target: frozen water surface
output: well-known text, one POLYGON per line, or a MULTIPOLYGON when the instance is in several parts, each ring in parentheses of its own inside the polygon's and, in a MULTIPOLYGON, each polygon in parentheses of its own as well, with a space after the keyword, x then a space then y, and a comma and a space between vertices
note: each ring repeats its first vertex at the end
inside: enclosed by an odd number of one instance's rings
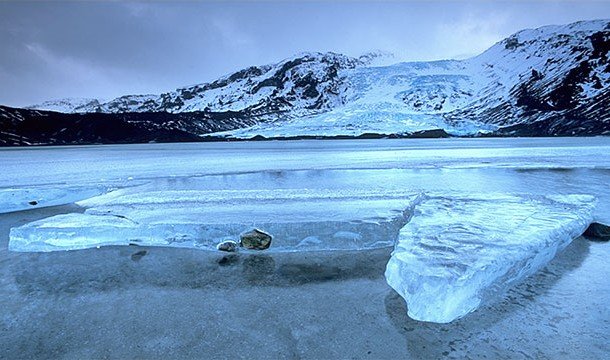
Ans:
POLYGON ((60 187, 73 185, 80 186, 91 184, 115 184, 124 185, 143 180, 176 177, 186 177, 222 174, 253 173, 302 170, 402 169, 407 170, 425 169, 510 168, 518 169, 571 168, 609 169, 610 139, 602 137, 596 138, 482 139, 428 139, 313 141, 164 144, 46 147, 21 149, 15 148, 0 150, 0 163, 3 171, 0 177, 0 188, 18 188, 30 185, 56 184, 60 187))
MULTIPOLYGON (((467 232, 439 233, 454 242, 455 248, 461 255, 460 238, 467 246, 472 239, 464 235, 481 231, 481 253, 498 254, 496 265, 511 275, 476 273, 487 279, 479 294, 470 287, 463 301, 498 293, 517 279, 510 241, 526 241, 531 244, 549 243, 546 252, 529 267, 521 267, 524 276, 552 258, 553 248, 560 249, 577 231, 569 225, 592 210, 595 220, 610 222, 610 138, 595 138, 511 139, 473 139, 314 141, 133 145, 0 149, 0 192, 16 194, 19 204, 10 211, 30 208, 29 199, 41 199, 40 206, 77 202, 81 208, 16 226, 11 231, 10 249, 22 251, 45 251, 131 243, 208 249, 222 239, 235 237, 252 227, 260 227, 277 235, 269 252, 299 252, 303 250, 337 250, 372 249, 390 245, 399 238, 396 260, 404 243, 404 233, 414 231, 411 226, 422 225, 419 236, 435 234, 434 224, 465 224, 467 232), (599 199, 597 206, 569 204, 554 197, 570 194, 592 195, 599 199), (415 207, 423 212, 404 227, 418 193, 432 194, 428 201, 415 207), (504 225, 533 213, 538 214, 515 229, 504 225), (507 247, 483 246, 485 239, 498 239, 507 247), (98 197, 100 189, 114 189, 98 197), (490 214, 497 214, 491 222, 484 219, 490 214), (462 194, 473 194, 477 201, 462 194), (453 212, 442 210, 449 205, 453 212), (543 209, 548 218, 536 209, 543 209)), ((430 248, 430 256, 446 256, 449 247, 430 248)), ((416 314, 416 305, 409 304, 410 313, 416 314)))
POLYGON ((0 189, 0 213, 4 213, 29 209, 52 206, 71 203, 99 195, 109 190, 103 186, 87 186, 83 187, 75 186, 44 186, 42 187, 20 188, 10 188, 0 189))
POLYGON ((484 301, 501 293, 516 282, 533 273, 545 265, 574 239, 582 234, 591 221, 595 200, 592 196, 565 195, 554 196, 486 195, 426 196, 417 207, 413 218, 400 232, 398 242, 385 272, 388 283, 407 301, 409 317, 417 320, 444 323, 450 322, 478 308, 484 301))

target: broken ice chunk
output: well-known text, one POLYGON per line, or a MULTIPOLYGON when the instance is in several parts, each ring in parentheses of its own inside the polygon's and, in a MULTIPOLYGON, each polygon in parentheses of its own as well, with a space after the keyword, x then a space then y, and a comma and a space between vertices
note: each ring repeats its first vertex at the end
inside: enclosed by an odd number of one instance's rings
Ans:
POLYGON ((500 294, 513 284, 541 268, 574 239, 583 233, 591 221, 595 200, 592 196, 578 195, 541 197, 529 196, 488 195, 466 196, 426 196, 417 207, 412 220, 400 232, 397 244, 389 262, 385 274, 388 283, 407 301, 408 315, 415 320, 442 323, 450 322, 477 309, 482 302, 500 294))
POLYGON ((294 190, 254 191, 161 191, 126 194, 120 196, 106 195, 86 201, 89 207, 84 214, 71 214, 54 216, 11 229, 9 249, 15 251, 47 251, 81 249, 107 245, 127 245, 132 243, 151 246, 190 247, 213 250, 220 243, 228 239, 238 239, 243 232, 256 228, 264 229, 274 236, 269 251, 338 250, 355 250, 393 246, 400 230, 408 220, 420 195, 416 194, 391 195, 352 192, 330 196, 327 192, 304 190, 294 190))

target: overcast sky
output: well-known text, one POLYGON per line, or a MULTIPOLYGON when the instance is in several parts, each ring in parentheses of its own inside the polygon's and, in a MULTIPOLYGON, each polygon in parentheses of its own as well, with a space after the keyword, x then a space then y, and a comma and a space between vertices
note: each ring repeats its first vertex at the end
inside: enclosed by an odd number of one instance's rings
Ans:
POLYGON ((369 1, 319 2, 281 2, 277 1, 154 3, 134 2, 0 2, 0 105, 23 106, 46 100, 67 97, 91 97, 108 99, 125 94, 161 93, 180 86, 210 81, 220 76, 247 66, 275 62, 304 51, 331 51, 357 56, 371 50, 381 50, 394 53, 399 60, 426 60, 467 57, 479 53, 503 38, 521 29, 588 19, 610 18, 610 1, 533 1, 471 1, 381 2, 369 1))

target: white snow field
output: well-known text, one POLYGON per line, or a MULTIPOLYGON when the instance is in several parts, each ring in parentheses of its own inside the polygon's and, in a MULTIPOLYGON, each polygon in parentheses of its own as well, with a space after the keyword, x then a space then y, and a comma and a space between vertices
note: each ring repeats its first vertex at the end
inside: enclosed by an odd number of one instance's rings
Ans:
POLYGON ((567 195, 559 196, 488 195, 427 196, 417 207, 413 219, 400 230, 399 238, 385 273, 388 283, 407 301, 409 317, 417 320, 441 323, 448 323, 477 309, 487 298, 499 295, 515 283, 532 274, 545 265, 574 239, 582 234, 591 222, 595 199, 590 196, 567 195))
POLYGON ((339 250, 369 250, 397 245, 386 274, 389 282, 407 301, 410 315, 419 320, 446 322, 469 312, 550 261, 557 251, 583 232, 589 221, 610 222, 610 138, 368 140, 160 144, 0 149, 0 203, 9 211, 31 208, 30 199, 44 199, 50 188, 60 192, 53 204, 77 202, 77 206, 60 214, 12 227, 8 249, 29 252, 82 249, 107 245, 141 245, 183 247, 213 250, 217 243, 228 238, 237 240, 240 233, 257 226, 275 235, 271 248, 263 253, 339 250))

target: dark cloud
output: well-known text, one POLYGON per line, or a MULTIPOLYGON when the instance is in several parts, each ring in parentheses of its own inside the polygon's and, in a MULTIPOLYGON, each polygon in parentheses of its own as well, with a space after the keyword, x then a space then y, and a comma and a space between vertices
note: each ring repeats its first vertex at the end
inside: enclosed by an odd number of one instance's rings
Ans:
POLYGON ((0 103, 20 106, 60 97, 95 97, 110 98, 129 93, 156 93, 169 90, 179 86, 209 81, 221 75, 249 65, 274 62, 303 51, 332 51, 355 55, 377 49, 395 53, 400 60, 425 60, 471 56, 478 53, 502 38, 523 28, 588 19, 610 17, 610 4, 606 2, 562 1, 475 2, 441 1, 413 2, 249 2, 187 2, 183 3, 141 2, 0 2, 0 103))

